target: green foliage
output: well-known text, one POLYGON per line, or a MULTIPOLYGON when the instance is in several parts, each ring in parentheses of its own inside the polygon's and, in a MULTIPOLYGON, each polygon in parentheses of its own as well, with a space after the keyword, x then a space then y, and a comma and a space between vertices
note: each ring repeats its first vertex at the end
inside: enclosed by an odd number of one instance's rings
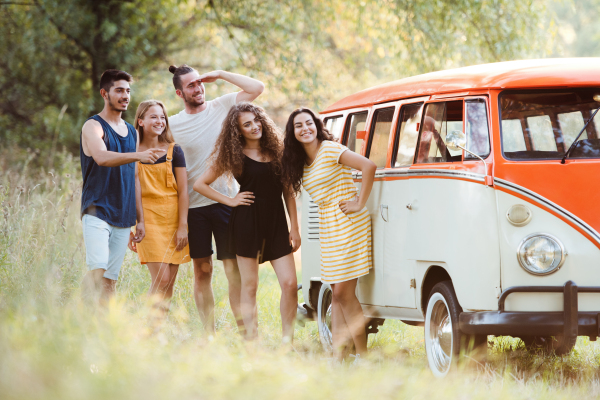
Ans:
POLYGON ((600 0, 560 0, 555 2, 553 9, 557 27, 557 43, 551 55, 555 56, 584 57, 596 57, 600 56, 600 27, 597 22, 600 17, 600 0))
MULTIPOLYGON (((543 1, 475 0, 445 1, 411 0, 362 1, 356 0, 335 0, 328 2, 313 0, 246 0, 242 2, 233 0, 87 1, 32 0, 20 2, 0 2, 0 85, 3 95, 0 99, 0 139, 4 145, 28 146, 52 151, 64 145, 71 151, 77 152, 80 128, 87 117, 100 110, 102 105, 98 90, 99 76, 105 69, 114 67, 131 72, 138 81, 134 86, 132 108, 147 97, 158 97, 172 107, 181 107, 172 90, 167 65, 188 63, 202 70, 224 69, 255 76, 267 83, 268 91, 258 100, 281 124, 294 106, 305 105, 320 108, 344 95, 375 84, 409 75, 468 64, 545 55, 550 47, 548 21, 543 1)), ((222 94, 223 85, 209 85, 208 95, 222 94)), ((133 111, 129 111, 125 117, 131 119, 133 111)))

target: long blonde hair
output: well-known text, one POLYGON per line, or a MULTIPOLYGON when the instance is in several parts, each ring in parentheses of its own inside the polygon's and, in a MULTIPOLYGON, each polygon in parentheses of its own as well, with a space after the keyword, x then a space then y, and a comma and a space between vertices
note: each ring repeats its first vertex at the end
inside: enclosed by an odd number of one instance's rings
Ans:
POLYGON ((153 106, 157 105, 161 107, 164 113, 165 117, 165 129, 162 133, 158 138, 158 141, 164 143, 173 143, 174 139, 170 128, 168 120, 168 116, 166 108, 161 101, 150 99, 152 100, 147 100, 140 103, 137 109, 135 117, 135 121, 134 125, 139 133, 140 139, 140 143, 142 142, 144 133, 143 131, 143 127, 139 125, 139 120, 143 119, 148 109, 153 106))

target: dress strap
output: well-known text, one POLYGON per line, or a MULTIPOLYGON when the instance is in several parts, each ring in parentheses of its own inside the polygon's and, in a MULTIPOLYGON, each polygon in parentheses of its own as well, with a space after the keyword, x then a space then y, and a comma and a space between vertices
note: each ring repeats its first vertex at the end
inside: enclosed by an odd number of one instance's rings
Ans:
POLYGON ((167 187, 171 187, 170 188, 174 187, 174 178, 171 165, 171 162, 173 158, 173 151, 175 143, 171 143, 169 146, 168 150, 165 165, 166 163, 166 175, 167 187))
POLYGON ((175 143, 170 143, 167 153, 166 160, 167 162, 171 162, 173 158, 173 154, 175 143))

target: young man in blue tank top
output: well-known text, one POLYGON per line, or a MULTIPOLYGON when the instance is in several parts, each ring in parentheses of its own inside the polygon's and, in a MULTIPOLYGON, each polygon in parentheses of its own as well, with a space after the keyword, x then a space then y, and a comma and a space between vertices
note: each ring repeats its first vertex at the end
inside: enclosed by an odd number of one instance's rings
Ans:
MULTIPOLYGON (((215 330, 214 315, 214 298, 211 284, 213 271, 212 258, 212 240, 214 235, 217 252, 217 259, 222 261, 229 285, 229 301, 241 332, 244 328, 240 308, 241 281, 235 253, 228 250, 227 232, 231 208, 202 196, 193 190, 193 185, 209 166, 209 158, 221 130, 222 124, 231 107, 239 102, 246 101, 250 102, 257 98, 264 90, 264 84, 256 79, 241 75, 224 71, 213 71, 201 75, 194 69, 186 65, 170 66, 169 70, 173 75, 173 83, 177 94, 184 102, 184 109, 176 115, 169 117, 170 126, 175 140, 181 147, 186 155, 189 193, 188 235, 190 255, 193 260, 195 280, 194 287, 194 294, 196 305, 205 328, 209 333, 215 330), (228 94, 206 102, 204 83, 214 82, 220 79, 239 87, 242 91, 228 94)), ((237 185, 233 179, 222 176, 210 186, 223 194, 234 197, 237 192, 237 185)))
POLYGON ((100 82, 100 93, 104 100, 104 108, 100 113, 89 118, 82 127, 80 147, 80 156, 83 180, 81 213, 88 271, 83 282, 83 295, 90 298, 95 302, 109 298, 114 292, 120 269, 127 247, 131 227, 137 224, 134 242, 140 242, 145 235, 144 222, 141 200, 141 191, 137 174, 137 161, 153 163, 165 153, 163 149, 150 149, 144 152, 137 152, 139 141, 135 128, 121 118, 122 112, 126 111, 130 100, 130 84, 133 78, 127 72, 116 70, 107 70, 102 75, 100 82))

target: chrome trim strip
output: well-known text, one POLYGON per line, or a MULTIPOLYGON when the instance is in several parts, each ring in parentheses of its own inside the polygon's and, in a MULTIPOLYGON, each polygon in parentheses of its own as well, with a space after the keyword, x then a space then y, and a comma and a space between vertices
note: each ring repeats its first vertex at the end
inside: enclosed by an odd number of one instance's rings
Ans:
MULTIPOLYGON (((485 182, 485 175, 461 171, 442 170, 430 169, 408 170, 409 169, 397 170, 391 169, 393 170, 380 171, 376 171, 375 178, 404 176, 411 177, 427 176, 454 177, 454 178, 458 177, 480 182, 485 182)), ((362 174, 359 170, 352 173, 354 179, 362 178, 362 174)))
POLYGON ((511 190, 517 192, 521 193, 536 203, 538 203, 554 210, 566 218, 577 224, 583 229, 599 243, 600 243, 600 234, 585 222, 565 209, 545 198, 532 191, 521 186, 499 178, 494 178, 494 184, 511 190))

